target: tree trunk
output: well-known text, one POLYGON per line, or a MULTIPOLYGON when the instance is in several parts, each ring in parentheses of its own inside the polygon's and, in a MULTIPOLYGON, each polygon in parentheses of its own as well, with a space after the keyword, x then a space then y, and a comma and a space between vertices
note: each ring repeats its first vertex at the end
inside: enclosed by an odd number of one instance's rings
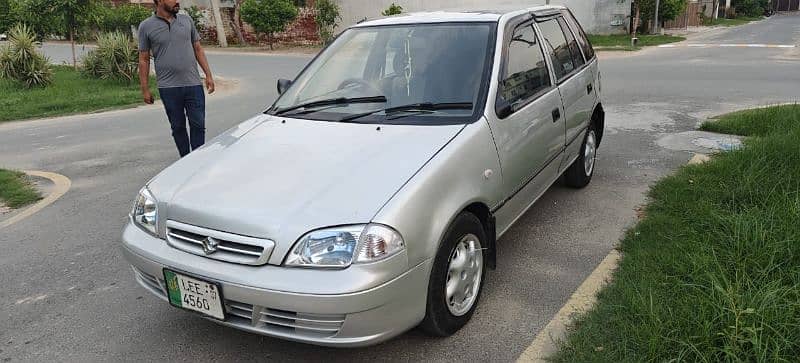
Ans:
POLYGON ((274 50, 273 45, 273 35, 272 33, 268 33, 268 41, 270 49, 270 50, 274 50))
POLYGON ((77 66, 76 55, 74 37, 74 28, 70 26, 70 39, 72 56, 73 64, 74 69, 77 70, 77 66))
POLYGON ((227 39, 221 17, 219 0, 212 0, 210 1, 215 22, 218 41, 219 46, 224 48, 228 46, 227 43, 227 39))
POLYGON ((233 27, 240 44, 245 46, 247 43, 244 37, 242 30, 242 25, 240 13, 240 8, 242 0, 236 0, 234 6, 234 12, 233 27))

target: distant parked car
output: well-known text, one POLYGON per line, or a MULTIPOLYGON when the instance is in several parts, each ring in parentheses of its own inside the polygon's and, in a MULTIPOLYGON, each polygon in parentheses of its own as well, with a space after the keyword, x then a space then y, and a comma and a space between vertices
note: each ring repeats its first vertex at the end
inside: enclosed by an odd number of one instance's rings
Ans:
POLYGON ((279 99, 264 113, 234 127, 161 172, 141 189, 122 236, 124 251, 139 284, 169 303, 227 326, 285 339, 330 346, 361 346, 379 343, 419 325, 432 335, 445 336, 456 332, 469 321, 477 306, 487 268, 495 268, 496 241, 558 179, 575 188, 585 187, 593 177, 596 151, 603 137, 604 117, 597 57, 579 25, 567 7, 541 6, 517 11, 439 12, 396 16, 358 24, 347 29, 293 80, 278 80, 279 99))
POLYGON ((4 33, 0 33, 0 41, 4 41, 7 40, 7 35, 4 33))

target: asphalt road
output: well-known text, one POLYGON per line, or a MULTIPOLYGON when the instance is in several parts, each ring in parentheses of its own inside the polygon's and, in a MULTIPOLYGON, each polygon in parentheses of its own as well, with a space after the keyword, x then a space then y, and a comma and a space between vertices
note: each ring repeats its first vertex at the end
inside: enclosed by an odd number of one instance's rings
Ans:
MULTIPOLYGON (((601 66, 608 132, 600 151, 593 184, 578 192, 556 184, 499 242, 498 269, 489 273, 481 304, 469 325, 453 337, 433 340, 414 330, 377 347, 347 350, 315 347, 250 334, 219 326, 175 309, 136 286, 130 269, 121 256, 119 236, 133 196, 148 179, 178 158, 163 110, 158 105, 102 114, 0 124, 0 165, 7 168, 45 170, 64 174, 72 180, 72 189, 55 203, 35 215, 0 231, 0 361, 151 361, 155 360, 206 361, 297 361, 318 360, 355 361, 512 361, 519 355, 622 236, 625 228, 636 222, 635 208, 643 203, 648 185, 690 159, 690 153, 662 148, 655 142, 664 136, 692 129, 709 116, 745 107, 800 100, 800 48, 727 48, 711 47, 650 49, 634 54, 602 55, 601 66)), ((216 74, 241 81, 238 92, 208 97, 208 130, 209 138, 260 111, 276 97, 275 82, 279 77, 292 78, 310 58, 306 56, 212 55, 208 58, 216 74)), ((741 43, 800 44, 800 15, 783 15, 734 29, 717 30, 695 37, 706 44, 741 43)), ((70 50, 65 45, 47 45, 44 49, 56 62, 67 58, 70 50)))

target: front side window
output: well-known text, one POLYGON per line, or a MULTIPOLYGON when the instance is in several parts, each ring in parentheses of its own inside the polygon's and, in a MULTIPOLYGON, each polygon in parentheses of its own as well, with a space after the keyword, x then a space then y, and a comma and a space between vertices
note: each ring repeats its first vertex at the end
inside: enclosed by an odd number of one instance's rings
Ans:
POLYGON ((531 23, 515 28, 508 42, 505 65, 501 75, 502 79, 499 86, 499 95, 503 101, 513 105, 526 100, 552 85, 545 58, 534 30, 531 23))
POLYGON ((328 104, 323 107, 311 108, 301 107, 285 114, 286 116, 328 121, 381 122, 422 124, 431 123, 468 123, 474 115, 476 120, 485 102, 483 90, 489 72, 495 25, 491 23, 446 23, 442 24, 420 24, 353 28, 346 31, 308 67, 276 102, 269 111, 276 113, 312 102, 336 99, 372 98, 366 102, 328 104), (409 109, 408 105, 425 105, 419 109, 409 109), (385 109, 403 109, 389 112, 385 109))
POLYGON ((552 60, 556 78, 560 80, 573 71, 576 67, 567 40, 557 19, 552 19, 538 23, 546 42, 548 52, 552 60))

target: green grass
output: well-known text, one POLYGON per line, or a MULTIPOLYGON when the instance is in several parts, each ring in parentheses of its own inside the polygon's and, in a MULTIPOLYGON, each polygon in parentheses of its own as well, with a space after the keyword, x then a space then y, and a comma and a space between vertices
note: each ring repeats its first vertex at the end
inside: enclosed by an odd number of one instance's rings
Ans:
MULTIPOLYGON (((140 88, 137 81, 130 84, 112 80, 103 80, 84 77, 70 67, 64 66, 54 66, 54 83, 48 87, 28 89, 11 80, 5 79, 0 79, 0 122, 6 121, 58 116, 91 112, 135 106, 143 104, 140 88)), ((158 96, 155 80, 151 79, 150 83, 154 98, 158 96)))
POLYGON ((588 37, 593 46, 598 50, 621 50, 632 51, 641 49, 642 47, 653 46, 677 42, 685 40, 686 38, 678 36, 662 35, 638 35, 637 37, 639 40, 636 47, 631 47, 631 36, 626 34, 617 34, 613 35, 588 35, 588 37))
POLYGON ((707 21, 705 25, 720 26, 724 26, 729 27, 741 25, 756 21, 763 19, 763 17, 738 17, 740 18, 728 19, 720 18, 707 21))
POLYGON ((699 362, 766 362, 797 361, 800 353, 800 189, 800 104, 738 112, 720 117, 705 124, 703 129, 749 136, 743 149, 719 154, 706 164, 682 167, 675 175, 664 178, 651 189, 645 218, 627 233, 621 244, 623 257, 611 283, 598 294, 598 303, 593 310, 578 319, 554 360, 561 362, 659 362, 676 361, 699 362))
POLYGON ((42 199, 39 193, 31 184, 24 173, 0 169, 0 200, 9 207, 14 208, 18 208, 42 199))

